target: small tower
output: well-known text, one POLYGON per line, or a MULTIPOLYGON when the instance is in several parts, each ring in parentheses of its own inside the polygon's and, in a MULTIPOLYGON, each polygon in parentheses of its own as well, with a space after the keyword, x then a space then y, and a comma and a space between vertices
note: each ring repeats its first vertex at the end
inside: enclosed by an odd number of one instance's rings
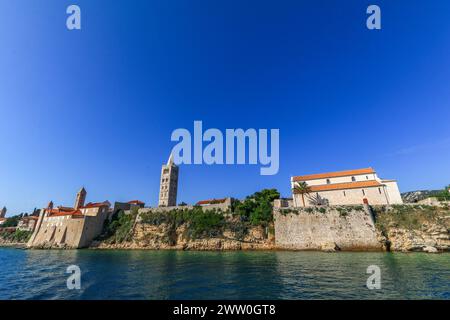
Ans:
POLYGON ((0 212, 0 218, 5 218, 7 210, 6 206, 5 208, 4 206, 0 212))
POLYGON ((175 165, 173 161, 173 155, 171 154, 167 163, 167 164, 162 166, 160 185, 159 196, 159 201, 158 205, 161 207, 176 206, 177 193, 178 181, 178 166, 175 165))
POLYGON ((44 216, 47 216, 51 214, 51 210, 52 211, 54 206, 53 201, 50 201, 48 204, 46 209, 44 211, 43 209, 44 216))
POLYGON ((86 191, 84 187, 80 189, 80 190, 77 194, 77 195, 74 207, 75 210, 79 209, 79 208, 84 206, 87 192, 86 191))

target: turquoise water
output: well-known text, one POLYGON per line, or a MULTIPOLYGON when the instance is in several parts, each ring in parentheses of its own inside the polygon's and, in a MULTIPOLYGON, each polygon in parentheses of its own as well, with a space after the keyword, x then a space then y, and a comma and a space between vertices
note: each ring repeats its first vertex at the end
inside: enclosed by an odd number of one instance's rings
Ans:
POLYGON ((171 251, 107 251, 85 250, 62 251, 54 250, 24 250, 0 248, 0 299, 450 299, 450 254, 350 253, 290 252, 193 252, 171 251), (66 267, 74 264, 81 268, 81 290, 68 290, 66 286, 66 267), (366 286, 368 265, 378 265, 381 270, 381 290, 368 290, 366 286))

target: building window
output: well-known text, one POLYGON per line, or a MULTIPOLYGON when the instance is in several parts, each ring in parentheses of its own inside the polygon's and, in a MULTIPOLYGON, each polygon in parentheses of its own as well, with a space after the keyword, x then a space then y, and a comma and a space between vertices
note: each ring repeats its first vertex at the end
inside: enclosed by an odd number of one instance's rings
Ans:
POLYGON ((356 179, 353 175, 351 179, 353 182, 356 181, 356 179))
POLYGON ((343 192, 344 198, 346 196, 346 192, 344 190, 343 192))
POLYGON ((365 190, 363 188, 362 191, 363 195, 365 195, 365 190))
POLYGON ((329 184, 331 183, 330 179, 326 179, 326 183, 329 184))
POLYGON ((383 193, 381 192, 381 188, 378 188, 379 194, 383 193))
POLYGON ((368 178, 370 177, 366 176, 366 180, 370 179, 368 178))

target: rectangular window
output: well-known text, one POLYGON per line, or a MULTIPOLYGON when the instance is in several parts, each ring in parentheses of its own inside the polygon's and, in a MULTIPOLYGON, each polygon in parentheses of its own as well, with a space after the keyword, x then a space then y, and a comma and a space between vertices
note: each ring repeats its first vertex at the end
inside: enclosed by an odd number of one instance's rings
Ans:
POLYGON ((365 195, 365 192, 363 188, 362 191, 363 195, 365 195))

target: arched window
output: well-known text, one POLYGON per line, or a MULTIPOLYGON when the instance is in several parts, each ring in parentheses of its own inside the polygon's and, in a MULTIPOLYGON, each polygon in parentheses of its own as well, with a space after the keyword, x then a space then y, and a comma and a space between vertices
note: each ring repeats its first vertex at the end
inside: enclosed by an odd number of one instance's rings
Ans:
POLYGON ((351 179, 353 182, 356 181, 356 179, 353 175, 351 179))
POLYGON ((326 179, 326 183, 329 184, 331 183, 330 179, 326 179))

